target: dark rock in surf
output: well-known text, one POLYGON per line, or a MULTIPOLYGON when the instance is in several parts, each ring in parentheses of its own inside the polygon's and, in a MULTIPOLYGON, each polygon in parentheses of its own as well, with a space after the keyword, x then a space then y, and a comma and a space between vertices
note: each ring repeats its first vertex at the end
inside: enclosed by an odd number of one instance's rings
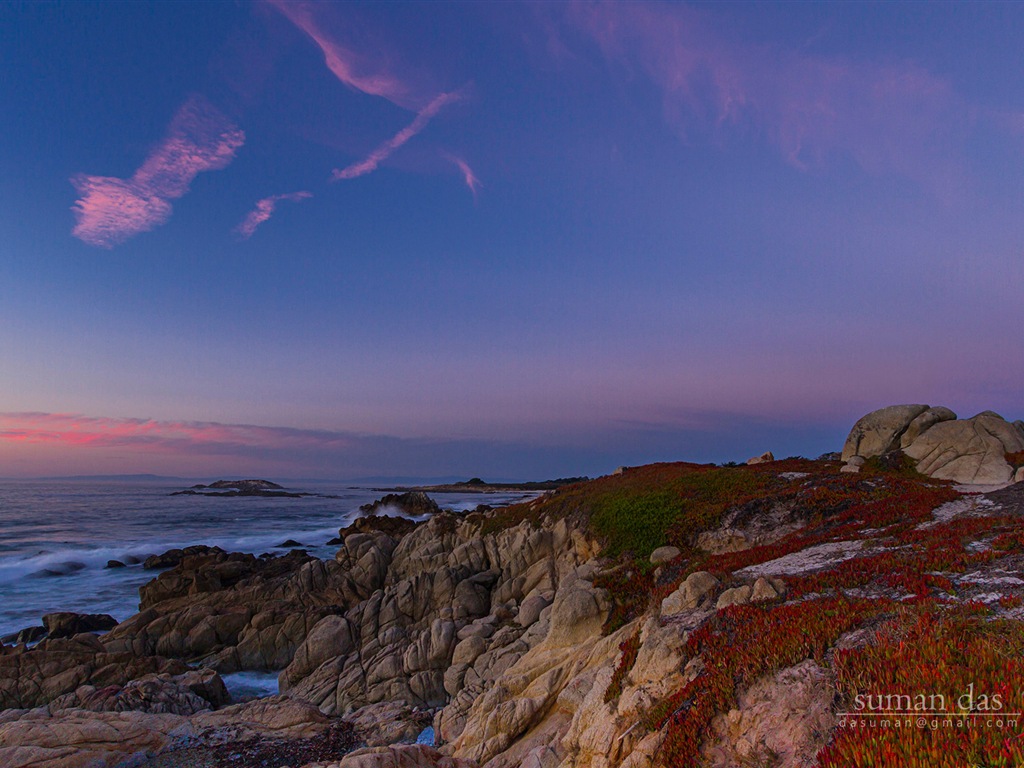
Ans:
POLYGON ((370 534, 383 533, 394 538, 399 539, 416 528, 418 523, 406 518, 384 515, 371 515, 356 519, 352 524, 339 530, 339 538, 331 540, 328 544, 341 544, 346 536, 353 533, 361 533, 370 534))
POLYGON ((362 505, 359 510, 368 515, 375 515, 378 511, 388 509, 396 509, 403 514, 413 517, 436 514, 441 511, 437 503, 425 493, 420 491, 411 491, 406 493, 396 494, 388 494, 373 503, 362 505))
POLYGON ((180 549, 172 549, 158 555, 152 555, 146 558, 143 564, 144 569, 149 570, 176 567, 185 557, 215 553, 224 553, 219 547, 211 547, 204 545, 193 545, 180 549))
POLYGON ((46 627, 40 626, 33 626, 24 628, 15 633, 0 638, 0 643, 11 643, 16 645, 23 643, 32 643, 37 642, 45 637, 47 633, 46 627))
POLYGON ((107 614, 83 614, 71 612, 57 612, 43 615, 42 622, 50 639, 72 637, 81 633, 107 631, 117 625, 117 621, 111 616, 107 614))

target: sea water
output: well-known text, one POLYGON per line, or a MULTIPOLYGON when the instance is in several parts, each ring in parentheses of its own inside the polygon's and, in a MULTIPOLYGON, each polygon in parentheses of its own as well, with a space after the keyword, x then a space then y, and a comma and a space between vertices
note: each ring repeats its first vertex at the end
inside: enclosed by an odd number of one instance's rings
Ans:
MULTIPOLYGON (((58 611, 110 614, 120 622, 138 611, 139 587, 159 574, 137 563, 121 568, 106 568, 109 560, 124 562, 194 544, 216 545, 227 551, 285 554, 287 540, 297 541, 312 556, 332 559, 338 547, 325 544, 360 514, 359 507, 384 495, 380 489, 325 483, 307 483, 287 490, 318 494, 299 498, 172 496, 191 483, 147 482, 70 482, 0 481, 0 638, 29 626, 39 626, 42 614, 58 611)), ((498 507, 536 494, 431 493, 442 508, 464 511, 483 503, 498 507)))

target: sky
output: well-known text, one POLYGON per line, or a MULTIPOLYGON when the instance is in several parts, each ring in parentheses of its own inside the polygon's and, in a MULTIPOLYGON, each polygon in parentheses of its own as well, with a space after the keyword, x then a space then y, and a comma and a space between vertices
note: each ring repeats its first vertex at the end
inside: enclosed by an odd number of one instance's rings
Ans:
POLYGON ((837 451, 855 419, 895 402, 947 405, 965 418, 983 410, 1024 418, 1024 279, 1024 5, 1017 3, 302 2, 0 2, 0 477, 126 473, 324 478, 473 476, 519 480, 598 474, 650 461, 741 461, 770 449, 777 457, 837 451))

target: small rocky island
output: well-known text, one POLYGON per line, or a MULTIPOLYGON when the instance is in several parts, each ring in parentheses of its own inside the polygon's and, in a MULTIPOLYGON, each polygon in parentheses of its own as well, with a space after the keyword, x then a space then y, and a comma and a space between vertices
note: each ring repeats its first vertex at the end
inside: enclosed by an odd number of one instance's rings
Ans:
POLYGON ((601 768, 922 766, 1019 765, 1024 759, 1018 724, 999 730, 998 713, 977 705, 997 695, 1006 713, 1024 708, 1024 482, 1024 425, 986 412, 964 421, 927 406, 899 406, 867 415, 851 431, 842 457, 772 459, 737 466, 675 462, 633 467, 508 507, 464 513, 438 511, 421 520, 370 515, 340 531, 336 556, 322 561, 300 550, 272 558, 205 548, 175 553, 174 564, 140 589, 140 613, 97 635, 74 616, 50 617, 45 640, 0 646, 0 764, 7 768, 47 768, 283 765, 299 768, 601 768), (883 729, 861 726, 857 701, 894 692, 893 683, 940 697, 952 719, 958 706, 972 713, 972 726, 883 729), (280 695, 232 704, 220 676, 237 671, 277 671, 280 695), (433 727, 432 744, 415 743, 427 724, 433 727))
POLYGON ((183 495, 191 495, 219 497, 256 497, 279 498, 297 498, 320 495, 309 493, 293 492, 285 490, 283 486, 267 480, 259 479, 247 479, 245 480, 219 480, 208 485, 200 484, 194 485, 189 488, 171 493, 172 496, 183 495))

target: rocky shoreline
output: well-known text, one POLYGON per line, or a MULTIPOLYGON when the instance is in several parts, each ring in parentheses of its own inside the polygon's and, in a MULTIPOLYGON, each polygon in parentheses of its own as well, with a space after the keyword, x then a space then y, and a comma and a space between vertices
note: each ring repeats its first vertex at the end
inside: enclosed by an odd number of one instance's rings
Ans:
MULTIPOLYGON (((842 461, 794 459, 725 467, 679 463, 634 467, 509 507, 465 513, 437 512, 424 521, 370 516, 339 532, 336 557, 323 561, 298 550, 273 558, 203 548, 186 553, 141 589, 139 613, 100 635, 83 632, 0 648, 0 766, 45 768, 281 765, 332 768, 653 768, 683 765, 865 765, 882 748, 839 726, 856 693, 887 685, 886 670, 899 665, 911 683, 943 688, 971 681, 979 693, 996 684, 1017 710, 1024 695, 1024 669, 1006 665, 1007 652, 1024 647, 1024 483, 985 493, 922 474, 890 454, 908 429, 886 417, 881 427, 858 421, 854 451, 842 461), (278 672, 280 695, 231 705, 221 676, 240 671, 278 672), (434 745, 414 744, 426 725, 433 726, 434 745), (945 678, 927 677, 942 657, 945 678), (909 659, 902 640, 915 637, 916 651, 909 659), (864 435, 881 435, 872 449, 864 435)), ((1019 740, 968 745, 982 755, 1022 749, 1019 740)), ((953 765, 965 755, 956 740, 929 765, 953 765)), ((1017 453, 1006 445, 998 457, 1016 474, 1017 453)), ((911 753, 927 755, 935 743, 910 741, 911 753)), ((1024 429, 1010 424, 1007 441, 1018 435, 1024 451, 1024 429)))

